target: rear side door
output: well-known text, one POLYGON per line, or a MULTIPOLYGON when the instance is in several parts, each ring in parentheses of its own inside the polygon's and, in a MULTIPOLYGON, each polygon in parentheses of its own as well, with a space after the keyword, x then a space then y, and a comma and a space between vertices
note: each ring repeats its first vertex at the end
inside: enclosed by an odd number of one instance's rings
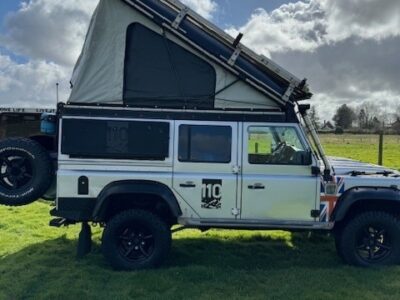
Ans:
MULTIPOLYGON (((241 218, 245 220, 302 221, 313 221, 314 219, 311 215, 311 211, 316 209, 319 200, 320 178, 311 174, 311 164, 304 159, 310 149, 302 133, 296 124, 257 124, 245 123, 243 127, 242 190, 241 218)), ((314 160, 313 164, 318 163, 314 160)))
POLYGON ((237 140, 238 138, 238 126, 236 122, 221 122, 175 121, 175 142, 173 186, 175 191, 192 207, 201 218, 206 219, 234 219, 237 217, 231 211, 237 207, 238 196, 237 189, 239 177, 237 140))

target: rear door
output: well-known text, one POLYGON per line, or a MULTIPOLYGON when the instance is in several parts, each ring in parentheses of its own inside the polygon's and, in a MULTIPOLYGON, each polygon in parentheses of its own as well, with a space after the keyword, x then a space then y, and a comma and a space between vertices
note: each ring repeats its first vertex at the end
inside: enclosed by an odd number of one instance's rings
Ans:
POLYGON ((175 121, 175 140, 174 167, 173 186, 176 192, 196 211, 201 218, 210 219, 216 218, 221 219, 235 219, 236 217, 231 211, 237 207, 238 194, 237 189, 239 177, 237 139, 238 141, 238 126, 236 122, 221 122, 175 121))

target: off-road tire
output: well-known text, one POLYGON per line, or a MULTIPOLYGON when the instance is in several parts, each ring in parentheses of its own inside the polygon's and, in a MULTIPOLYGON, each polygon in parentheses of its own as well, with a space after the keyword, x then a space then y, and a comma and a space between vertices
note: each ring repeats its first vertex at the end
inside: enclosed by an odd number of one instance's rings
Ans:
POLYGON ((376 211, 369 211, 357 215, 347 222, 342 229, 339 236, 337 238, 336 245, 338 249, 338 253, 346 263, 357 266, 366 267, 372 267, 397 264, 400 262, 400 222, 395 216, 389 213, 376 211))
POLYGON ((43 196, 52 184, 54 177, 54 168, 49 154, 40 144, 27 138, 11 138, 0 141, 0 204, 10 206, 20 206, 30 204, 43 196))
POLYGON ((115 216, 107 223, 102 236, 102 253, 115 270, 130 271, 146 269, 158 267, 167 258, 171 245, 171 232, 169 226, 159 217, 150 212, 143 210, 127 210, 115 216), (134 259, 131 257, 127 258, 127 253, 131 250, 130 254, 134 256, 142 254, 141 250, 134 250, 136 243, 140 245, 143 241, 148 244, 143 247, 150 247, 145 249, 148 256, 141 259, 134 259), (140 232, 144 232, 141 237, 152 236, 152 240, 134 241, 135 238, 139 239, 140 232), (153 247, 148 246, 153 242, 153 247), (127 231, 130 227, 131 232, 127 231), (129 234, 129 238, 125 237, 129 234))

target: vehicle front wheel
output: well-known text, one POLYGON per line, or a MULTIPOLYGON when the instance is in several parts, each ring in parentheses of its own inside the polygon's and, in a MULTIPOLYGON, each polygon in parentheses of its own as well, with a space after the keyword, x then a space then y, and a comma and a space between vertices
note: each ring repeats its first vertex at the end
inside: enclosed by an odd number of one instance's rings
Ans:
POLYGON ((336 244, 341 257, 349 264, 358 266, 367 267, 396 264, 400 262, 400 222, 395 216, 388 213, 371 211, 357 215, 344 226, 338 239, 336 244))
POLYGON ((102 250, 105 257, 110 263, 114 269, 129 271, 153 268, 158 266, 164 261, 168 254, 171 246, 171 232, 166 223, 157 216, 148 211, 140 210, 129 210, 121 213, 112 218, 106 225, 103 233, 102 242, 102 250))

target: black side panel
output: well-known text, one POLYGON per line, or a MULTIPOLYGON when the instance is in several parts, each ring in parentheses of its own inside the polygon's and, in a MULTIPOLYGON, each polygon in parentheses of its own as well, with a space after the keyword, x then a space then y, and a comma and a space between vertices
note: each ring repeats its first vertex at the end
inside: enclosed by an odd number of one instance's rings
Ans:
POLYGON ((127 34, 127 42, 125 59, 124 94, 124 103, 131 106, 148 106, 178 108, 214 108, 214 97, 216 86, 216 72, 212 66, 192 53, 161 35, 149 29, 138 23, 133 23, 128 27, 127 34))
POLYGON ((59 198, 57 202, 58 202, 58 208, 51 211, 52 216, 60 217, 79 222, 80 221, 91 221, 91 217, 93 212, 93 210, 96 204, 96 198, 59 198))
POLYGON ((62 119, 62 140, 61 153, 80 158, 100 158, 123 159, 150 160, 164 160, 168 157, 169 151, 169 122, 134 121, 100 120, 74 119, 62 119))

